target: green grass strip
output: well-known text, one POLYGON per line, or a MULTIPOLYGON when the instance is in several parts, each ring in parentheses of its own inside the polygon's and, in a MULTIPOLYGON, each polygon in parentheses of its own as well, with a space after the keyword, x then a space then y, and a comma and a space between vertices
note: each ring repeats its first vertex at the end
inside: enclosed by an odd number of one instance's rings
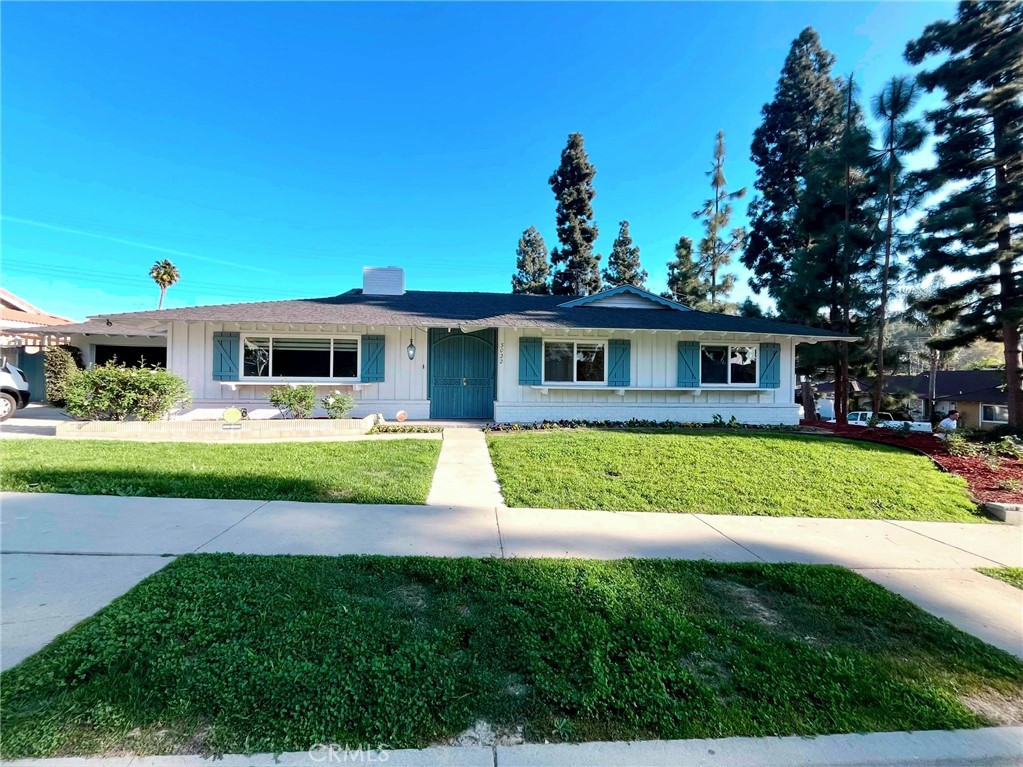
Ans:
POLYGON ((234 444, 36 439, 0 441, 0 488, 8 491, 195 498, 314 501, 392 504, 425 504, 440 449, 440 441, 410 439, 402 440, 331 442, 300 442, 261 444, 234 444))
POLYGON ((1013 586, 1018 589, 1023 590, 1023 568, 1009 567, 1002 567, 998 568, 978 568, 978 571, 990 577, 1000 580, 1013 586))
POLYGON ((968 496, 966 481, 939 470, 927 457, 881 445, 800 434, 715 432, 680 433, 581 430, 572 432, 493 434, 487 439, 504 498, 510 506, 523 507, 781 516, 890 519, 970 522, 984 519, 968 496))
POLYGON ((972 638, 850 571, 830 566, 739 564, 681 561, 492 560, 365 557, 280 557, 209 554, 182 557, 0 678, 0 721, 3 758, 101 753, 238 752, 301 751, 321 742, 416 747, 445 742, 482 720, 501 733, 531 741, 786 735, 965 728, 987 725, 990 706, 1023 698, 1023 662, 972 638))

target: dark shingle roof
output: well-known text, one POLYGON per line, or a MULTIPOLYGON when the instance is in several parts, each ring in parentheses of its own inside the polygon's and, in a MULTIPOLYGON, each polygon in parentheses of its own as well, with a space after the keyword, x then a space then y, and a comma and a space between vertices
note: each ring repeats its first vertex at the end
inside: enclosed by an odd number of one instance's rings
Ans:
MULTIPOLYGON (((999 370, 950 370, 936 372, 936 399, 964 402, 980 402, 992 404, 1006 404, 1006 397, 1004 372, 999 370)), ((919 374, 887 376, 884 382, 884 388, 887 393, 910 392, 921 398, 930 397, 929 372, 919 374)), ((851 379, 853 392, 873 390, 870 383, 851 379)), ((825 393, 834 392, 834 381, 818 384, 818 391, 825 393)))
POLYGON ((736 332, 835 338, 831 331, 772 320, 747 318, 690 310, 681 311, 668 308, 641 310, 589 306, 570 308, 559 307, 573 296, 542 296, 501 293, 430 291, 409 291, 399 296, 363 295, 359 289, 336 296, 318 298, 204 306, 109 315, 114 322, 129 324, 151 321, 168 322, 172 320, 259 323, 328 324, 382 326, 454 327, 463 326, 542 328, 651 329, 736 332))

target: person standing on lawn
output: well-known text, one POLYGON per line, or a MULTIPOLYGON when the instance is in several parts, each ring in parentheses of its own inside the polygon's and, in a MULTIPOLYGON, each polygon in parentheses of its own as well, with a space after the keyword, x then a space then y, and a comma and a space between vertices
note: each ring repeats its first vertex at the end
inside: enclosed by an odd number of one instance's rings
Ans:
POLYGON ((952 433, 956 430, 958 421, 960 415, 958 410, 952 409, 943 420, 939 422, 936 429, 937 435, 940 439, 946 439, 948 435, 952 433))

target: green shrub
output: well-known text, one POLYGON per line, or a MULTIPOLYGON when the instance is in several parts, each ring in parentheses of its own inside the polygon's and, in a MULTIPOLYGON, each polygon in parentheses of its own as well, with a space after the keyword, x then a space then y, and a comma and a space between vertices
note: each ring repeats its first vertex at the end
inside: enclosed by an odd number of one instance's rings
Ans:
POLYGON ((314 385, 305 385, 303 386, 278 386, 271 388, 268 396, 270 403, 276 407, 285 418, 310 418, 316 404, 316 390, 314 385))
POLYGON ((350 394, 335 390, 322 399, 321 403, 328 417, 334 419, 338 419, 345 418, 354 408, 356 404, 354 397, 350 394))
POLYGON ((81 352, 77 347, 62 345, 45 348, 44 355, 45 390, 47 400, 52 404, 58 407, 64 407, 66 403, 66 392, 71 378, 83 367, 81 352))
POLYGON ((66 412, 77 418, 92 420, 122 420, 134 419, 150 421, 165 417, 173 410, 191 402, 191 394, 184 380, 175 374, 163 369, 131 368, 109 362, 104 365, 78 370, 69 378, 66 388, 66 412))

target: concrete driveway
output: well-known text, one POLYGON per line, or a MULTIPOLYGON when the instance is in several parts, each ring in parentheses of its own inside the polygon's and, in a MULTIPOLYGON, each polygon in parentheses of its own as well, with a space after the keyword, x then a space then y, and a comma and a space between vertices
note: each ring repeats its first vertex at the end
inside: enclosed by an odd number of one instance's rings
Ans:
POLYGON ((794 562, 841 565, 856 570, 989 643, 1023 657, 1023 591, 973 572, 976 567, 1023 566, 1023 528, 1001 525, 555 510, 443 506, 408 506, 87 496, 4 492, 0 496, 3 667, 12 665, 176 557, 193 551, 263 554, 364 554, 493 557, 573 557, 596 558, 654 557, 742 562, 794 562))
POLYGON ((0 424, 0 438, 55 437, 57 424, 71 419, 59 409, 42 403, 31 403, 26 408, 19 410, 8 420, 0 424))

